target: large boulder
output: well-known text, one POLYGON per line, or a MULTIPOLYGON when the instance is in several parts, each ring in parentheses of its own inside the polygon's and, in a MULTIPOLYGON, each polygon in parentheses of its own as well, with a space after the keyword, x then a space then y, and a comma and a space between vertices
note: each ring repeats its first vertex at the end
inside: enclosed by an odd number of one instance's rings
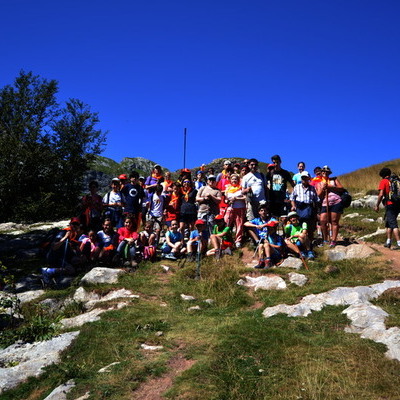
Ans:
POLYGON ((43 368, 51 364, 58 362, 60 358, 60 353, 67 348, 80 332, 76 331, 62 334, 50 340, 24 344, 16 343, 0 351, 0 383, 0 393, 6 390, 10 390, 26 380, 30 377, 37 377, 43 373, 43 368))
POLYGON ((109 284, 117 283, 120 275, 126 273, 126 272, 120 269, 107 268, 101 267, 97 267, 88 272, 81 280, 81 284, 96 284, 111 283, 109 284))
POLYGON ((265 290, 283 290, 287 288, 286 282, 282 278, 278 276, 268 276, 262 275, 264 276, 254 277, 246 276, 245 279, 238 280, 237 284, 247 287, 254 288, 255 291, 260 290, 258 289, 265 290))
POLYGON ((338 261, 346 259, 359 259, 366 258, 374 254, 374 250, 368 246, 364 244, 353 244, 348 246, 336 246, 335 248, 324 251, 327 257, 329 261, 338 261))

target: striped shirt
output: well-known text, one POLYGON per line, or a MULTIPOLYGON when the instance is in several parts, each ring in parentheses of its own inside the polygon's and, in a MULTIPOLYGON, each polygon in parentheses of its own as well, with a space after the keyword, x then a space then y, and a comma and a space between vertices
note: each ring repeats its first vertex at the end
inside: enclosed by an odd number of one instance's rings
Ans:
POLYGON ((294 188, 289 200, 294 201, 301 202, 309 204, 313 203, 317 203, 320 201, 319 200, 318 196, 314 187, 310 185, 308 187, 304 187, 303 184, 297 184, 294 188))

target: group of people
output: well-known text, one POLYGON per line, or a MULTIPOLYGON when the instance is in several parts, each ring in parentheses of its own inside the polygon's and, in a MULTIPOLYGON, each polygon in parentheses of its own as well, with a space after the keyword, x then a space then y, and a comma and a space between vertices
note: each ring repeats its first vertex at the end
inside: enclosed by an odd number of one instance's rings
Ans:
POLYGON ((260 269, 280 262, 288 251, 294 252, 301 257, 314 258, 313 247, 314 234, 318 224, 324 244, 332 247, 336 245, 340 217, 343 211, 341 196, 345 190, 337 178, 331 176, 332 172, 328 166, 314 168, 314 178, 306 170, 305 162, 297 163, 298 172, 294 175, 281 167, 282 161, 279 155, 273 155, 266 174, 260 172, 258 160, 254 159, 244 160, 241 164, 225 160, 219 173, 212 168, 206 170, 203 165, 193 176, 191 170, 183 169, 177 179, 173 180, 170 171, 164 173, 160 165, 155 165, 151 173, 146 179, 134 171, 128 176, 123 174, 111 180, 111 190, 102 197, 98 194, 99 184, 93 180, 89 185, 89 193, 82 198, 80 218, 72 218, 69 227, 57 235, 49 253, 50 268, 45 269, 44 274, 49 277, 53 274, 67 272, 80 262, 104 261, 134 267, 142 259, 155 260, 158 247, 163 257, 176 259, 185 254, 192 260, 196 254, 220 256, 241 247, 247 237, 253 240, 258 249, 260 269))

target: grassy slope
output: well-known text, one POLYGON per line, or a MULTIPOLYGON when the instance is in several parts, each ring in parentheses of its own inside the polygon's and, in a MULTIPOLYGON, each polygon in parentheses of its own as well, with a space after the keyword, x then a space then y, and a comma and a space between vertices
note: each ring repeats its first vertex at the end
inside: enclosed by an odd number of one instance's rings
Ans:
MULTIPOLYGON (((116 287, 125 287, 142 296, 127 308, 102 315, 100 321, 83 326, 79 337, 64 355, 60 364, 51 366, 42 377, 33 379, 13 391, 3 394, 2 399, 42 399, 57 385, 74 377, 78 385, 68 398, 73 399, 89 390, 93 399, 133 399, 137 388, 147 381, 156 387, 158 378, 168 371, 168 362, 178 355, 194 360, 195 364, 178 377, 165 395, 171 399, 349 399, 397 399, 400 376, 398 363, 384 358, 385 347, 344 332, 347 321, 340 307, 329 307, 306 318, 291 318, 281 315, 266 319, 260 314, 265 307, 283 303, 294 304, 304 295, 321 292, 343 285, 353 286, 372 284, 392 275, 390 270, 374 258, 367 261, 337 262, 341 272, 330 276, 323 272, 327 263, 321 260, 313 263, 309 271, 302 271, 311 279, 304 288, 292 286, 286 291, 260 291, 255 293, 235 284, 242 273, 249 273, 236 256, 225 258, 217 263, 210 258, 202 263, 202 280, 194 280, 195 264, 188 264, 181 270, 173 262, 163 261, 174 269, 168 274, 163 273, 159 264, 145 264, 135 274, 124 276, 116 287), (140 349, 140 343, 165 346, 160 352, 146 352, 140 349), (116 361, 122 362, 106 374, 96 373, 100 368, 116 361), (193 295, 198 300, 188 303, 180 299, 180 293, 193 295), (195 312, 188 311, 188 306, 199 305, 203 310, 195 312), (208 298, 216 300, 212 306, 202 301, 208 298), (157 336, 156 331, 163 331, 163 336, 157 336), (168 307, 159 306, 164 301, 168 307)), ((281 269, 273 271, 284 277, 290 270, 281 269)), ((385 299, 396 314, 400 312, 389 299, 385 299)), ((56 295, 72 293, 71 289, 56 295)), ((55 292, 46 294, 53 297, 55 292)), ((105 285, 104 290, 112 287, 105 285)))
POLYGON ((379 173, 380 169, 384 167, 389 167, 394 173, 400 174, 400 159, 393 160, 387 161, 364 168, 359 169, 350 173, 345 174, 340 176, 339 178, 344 187, 345 187, 353 193, 357 193, 360 192, 365 193, 369 191, 376 191, 380 180, 379 173))

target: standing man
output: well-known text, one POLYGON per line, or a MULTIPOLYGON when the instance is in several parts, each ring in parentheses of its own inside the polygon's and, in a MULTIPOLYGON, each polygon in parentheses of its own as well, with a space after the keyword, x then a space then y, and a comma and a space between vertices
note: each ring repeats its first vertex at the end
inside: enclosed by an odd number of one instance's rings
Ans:
POLYGON ((199 204, 198 214, 198 218, 204 220, 206 224, 210 234, 211 234, 214 226, 214 220, 215 216, 219 214, 219 204, 221 200, 222 195, 220 190, 216 188, 216 177, 213 175, 209 175, 207 179, 207 185, 200 188, 197 193, 196 200, 199 204))
POLYGON ((249 160, 249 165, 250 171, 243 177, 242 182, 242 193, 247 195, 248 204, 247 205, 247 220, 251 221, 255 218, 259 217, 258 211, 260 204, 264 204, 267 200, 266 191, 266 178, 264 174, 258 171, 258 160, 254 158, 249 160))
POLYGON ((121 189, 121 193, 124 195, 125 201, 124 209, 123 209, 125 216, 130 213, 133 217, 135 222, 135 226, 138 228, 140 224, 140 219, 142 208, 142 201, 145 195, 142 187, 139 183, 139 175, 137 171, 133 171, 130 175, 130 183, 125 184, 123 188, 121 189))
POLYGON ((378 187, 379 193, 375 210, 377 213, 379 210, 379 206, 382 201, 382 199, 386 209, 385 217, 386 223, 385 225, 386 227, 387 238, 384 247, 390 248, 391 246, 392 236, 394 236, 397 243, 393 248, 393 250, 400 250, 400 241, 398 225, 397 220, 400 210, 400 203, 396 202, 391 199, 390 192, 391 180, 390 182, 391 170, 385 167, 380 170, 379 174, 382 179, 381 180, 378 187))
POLYGON ((272 215, 278 217, 287 214, 286 206, 288 202, 286 195, 288 182, 294 188, 294 183, 292 179, 291 174, 286 170, 281 168, 281 159, 279 155, 275 155, 271 157, 272 162, 276 167, 269 169, 267 180, 268 178, 270 193, 270 206, 272 215))
POLYGON ((299 217, 300 223, 306 222, 308 227, 308 234, 310 241, 312 241, 314 232, 316 228, 317 210, 317 205, 319 201, 319 198, 314 187, 310 183, 310 177, 307 171, 303 171, 300 175, 301 183, 295 186, 290 198, 292 207, 291 206, 291 211, 296 211, 299 217))

